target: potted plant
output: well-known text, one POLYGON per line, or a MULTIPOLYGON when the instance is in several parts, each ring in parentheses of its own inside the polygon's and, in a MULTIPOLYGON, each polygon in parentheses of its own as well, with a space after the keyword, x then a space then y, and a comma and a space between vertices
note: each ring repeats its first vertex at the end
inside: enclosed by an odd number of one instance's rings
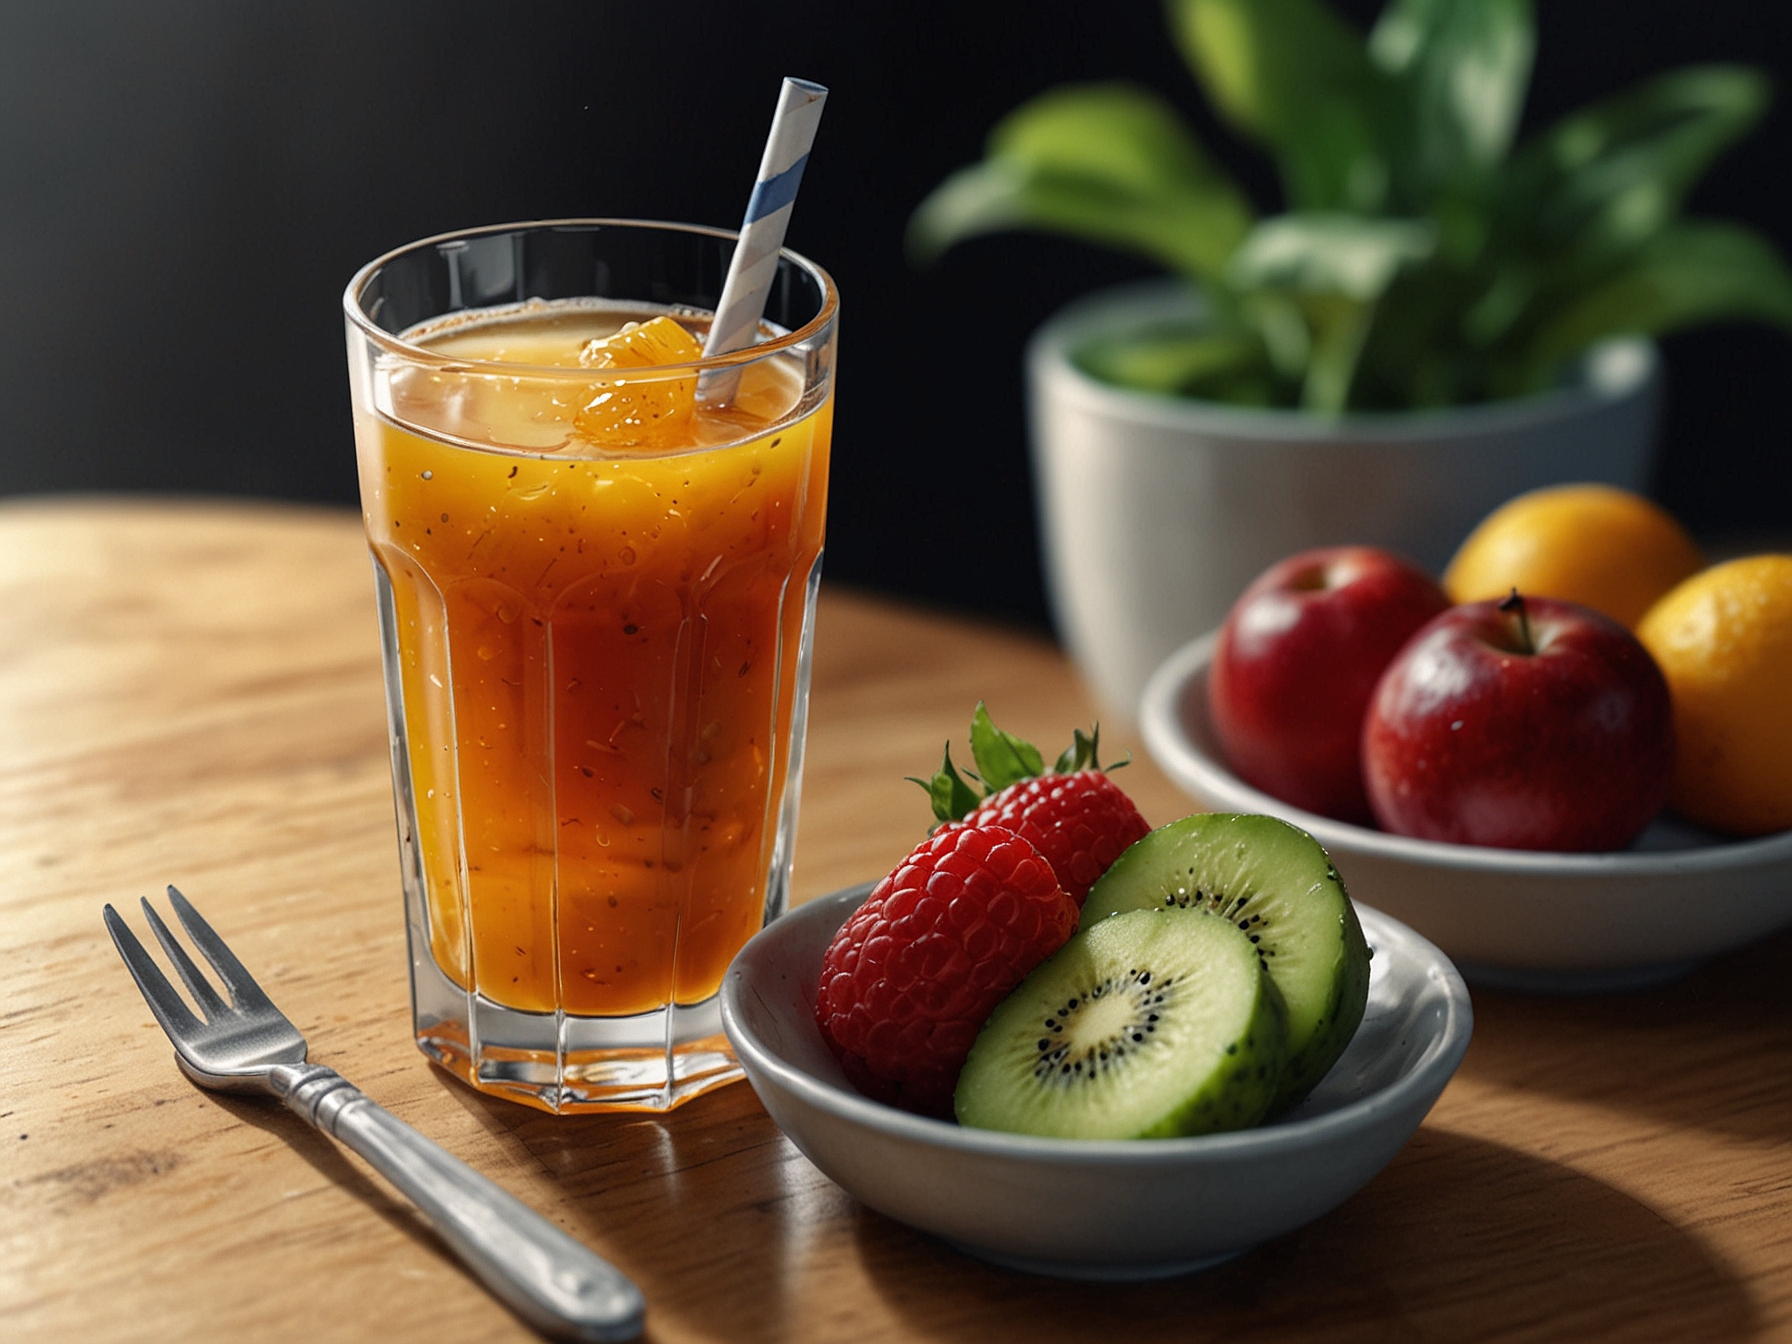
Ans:
POLYGON ((1360 541, 1401 551, 1436 570, 1479 517, 1520 490, 1576 478, 1646 486, 1657 380, 1653 335, 1713 319, 1752 318, 1792 328, 1792 275, 1768 241, 1736 224, 1682 217, 1681 202, 1713 158, 1757 120, 1768 98, 1765 79, 1746 68, 1709 66, 1668 72, 1514 144, 1535 38, 1529 0, 1390 0, 1365 39, 1317 0, 1169 0, 1170 33, 1221 119, 1274 156, 1287 208, 1263 215, 1161 98, 1131 84, 1062 86, 1022 106, 993 128, 985 159, 952 175, 916 209, 910 247, 922 260, 971 235, 1014 228, 1043 229, 1130 251, 1162 264, 1174 278, 1097 295, 1072 306, 1040 331, 1028 351, 1030 412, 1048 587, 1060 630, 1103 701, 1130 715, 1146 676, 1182 641, 1217 624, 1244 583, 1279 556, 1309 545, 1360 541))

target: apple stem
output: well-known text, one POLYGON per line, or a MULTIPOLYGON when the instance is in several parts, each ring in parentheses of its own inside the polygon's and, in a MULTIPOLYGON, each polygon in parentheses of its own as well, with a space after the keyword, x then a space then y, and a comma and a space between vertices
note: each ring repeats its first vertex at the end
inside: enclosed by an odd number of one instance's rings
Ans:
POLYGON ((1513 587, 1508 597, 1500 602, 1498 609, 1504 613, 1516 613, 1518 629, 1523 654, 1534 654, 1536 650, 1530 628, 1525 604, 1516 587, 1513 587))

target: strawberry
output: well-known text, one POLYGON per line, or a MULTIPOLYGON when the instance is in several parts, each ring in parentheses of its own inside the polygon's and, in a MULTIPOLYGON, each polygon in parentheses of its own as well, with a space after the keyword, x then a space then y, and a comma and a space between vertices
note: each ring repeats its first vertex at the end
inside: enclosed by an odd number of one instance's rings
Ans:
POLYGON ((980 826, 992 823, 1010 829, 1032 843, 1050 864, 1062 887, 1080 907, 1090 889, 1121 852, 1151 829, 1128 796, 1101 769, 1098 759, 1098 728, 1088 736, 1077 729, 1071 745, 1048 772, 1036 747, 995 728, 981 702, 972 721, 971 742, 978 773, 965 772, 987 788, 981 797, 952 764, 948 745, 941 770, 929 781, 918 781, 930 794, 937 819, 980 826))
POLYGON ((949 1118, 957 1077, 982 1024, 1027 974, 1066 942, 1077 924, 1078 906, 1061 888, 1050 866, 1030 843, 1001 826, 942 826, 881 881, 835 936, 824 957, 815 1015, 823 1035, 854 1087, 874 1099, 925 1114, 949 1118))
POLYGON ((993 824, 1008 828, 1033 843, 1050 864, 1061 885, 1080 908, 1088 892, 1122 851, 1150 830, 1129 797, 1105 774, 1090 768, 1067 775, 1048 774, 1020 781, 990 797, 965 819, 973 828, 993 824))

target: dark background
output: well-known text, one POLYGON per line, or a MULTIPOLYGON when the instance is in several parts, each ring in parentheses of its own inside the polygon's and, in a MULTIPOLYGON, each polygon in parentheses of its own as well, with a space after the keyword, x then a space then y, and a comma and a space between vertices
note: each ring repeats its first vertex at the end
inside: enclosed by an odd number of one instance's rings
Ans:
MULTIPOLYGON (((1158 5, 1029 0, 926 6, 807 0, 797 3, 283 3, 32 1, 0 7, 0 295, 0 494, 77 490, 201 492, 352 502, 355 490, 339 299, 350 274, 371 257, 417 237, 471 225, 565 215, 641 216, 737 225, 782 74, 804 75, 833 90, 787 242, 833 270, 843 294, 842 365, 828 562, 830 576, 1020 623, 1044 624, 1021 408, 1020 354, 1027 332, 1065 300, 1095 286, 1147 273, 1129 260, 1059 240, 1011 235, 968 243, 923 273, 904 263, 900 240, 908 210, 950 170, 977 157, 988 125, 1024 98, 1060 80, 1131 77, 1172 98, 1266 208, 1276 199, 1266 164, 1219 129, 1169 45, 1158 5)), ((1669 405, 1655 494, 1708 542, 1786 529, 1792 519, 1792 342, 1779 332, 1727 326, 1669 340, 1669 405)), ((1631 0, 1544 0, 1528 128, 1670 65, 1711 59, 1752 61, 1792 86, 1792 6, 1753 0, 1648 7, 1631 0)), ((1791 96, 1698 190, 1691 209, 1751 222, 1792 254, 1791 96)), ((1355 0, 1339 7, 1365 24, 1380 6, 1355 0)))

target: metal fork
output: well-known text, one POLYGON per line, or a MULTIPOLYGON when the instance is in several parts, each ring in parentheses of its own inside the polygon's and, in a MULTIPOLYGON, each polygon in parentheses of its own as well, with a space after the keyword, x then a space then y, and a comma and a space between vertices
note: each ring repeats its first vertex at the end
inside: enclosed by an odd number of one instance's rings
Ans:
POLYGON ((105 922, 138 987, 175 1047, 180 1068, 203 1088, 274 1095, 317 1128, 347 1144, 413 1201, 446 1243, 496 1295, 534 1326, 560 1337, 600 1341, 634 1340, 641 1332, 646 1304, 638 1288, 621 1272, 512 1196, 374 1103, 332 1069, 307 1063, 305 1038, 266 996, 220 937, 173 885, 166 890, 180 923, 230 994, 226 1003, 147 900, 141 902, 149 924, 200 1011, 194 1014, 111 905, 104 906, 105 922))

